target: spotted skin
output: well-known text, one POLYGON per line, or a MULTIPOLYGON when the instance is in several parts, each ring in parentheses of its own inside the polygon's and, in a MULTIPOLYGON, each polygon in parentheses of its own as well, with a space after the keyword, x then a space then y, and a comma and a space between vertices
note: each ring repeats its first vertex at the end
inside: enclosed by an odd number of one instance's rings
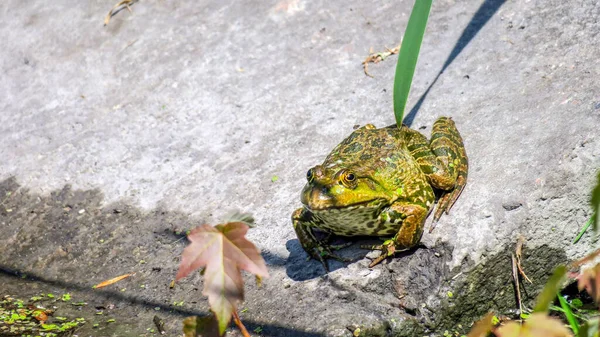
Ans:
POLYGON ((430 140, 420 133, 405 126, 401 128, 394 126, 378 129, 369 124, 356 130, 332 150, 322 164, 311 168, 307 174, 308 181, 301 194, 302 208, 297 209, 292 216, 293 225, 300 242, 310 256, 321 261, 327 270, 326 258, 344 259, 334 254, 330 246, 316 238, 313 232, 313 227, 329 233, 345 236, 391 236, 387 243, 373 248, 382 250, 381 257, 372 262, 371 267, 397 251, 411 248, 419 243, 426 218, 432 210, 436 200, 434 189, 442 192, 434 217, 436 222, 443 212, 448 212, 466 185, 468 162, 462 139, 452 120, 442 116, 434 123, 430 140))

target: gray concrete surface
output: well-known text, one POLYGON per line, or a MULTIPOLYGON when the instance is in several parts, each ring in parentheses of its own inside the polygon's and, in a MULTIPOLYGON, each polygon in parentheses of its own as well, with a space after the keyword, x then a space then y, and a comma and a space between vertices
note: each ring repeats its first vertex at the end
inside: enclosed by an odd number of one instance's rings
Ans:
MULTIPOLYGON (((436 81, 411 123, 427 134, 433 121, 441 115, 452 116, 463 136, 470 160, 469 184, 449 216, 444 216, 433 233, 423 235, 424 247, 369 270, 365 252, 354 247, 342 253, 361 259, 351 264, 332 263, 333 271, 325 276, 318 262, 307 260, 296 239, 289 218, 299 201, 306 170, 318 162, 358 124, 390 125, 393 121, 391 92, 396 57, 369 67, 374 79, 364 75, 361 64, 371 47, 378 50, 398 44, 413 2, 315 1, 292 0, 257 2, 143 0, 114 17, 107 27, 101 26, 105 13, 115 4, 110 1, 65 1, 41 2, 8 0, 0 3, 0 71, 0 177, 3 192, 11 192, 0 206, 0 265, 3 269, 1 293, 26 296, 39 291, 70 291, 92 303, 117 302, 112 314, 122 320, 101 330, 83 330, 82 335, 148 335, 155 306, 164 308, 170 335, 177 335, 181 317, 208 309, 200 294, 201 278, 191 277, 172 290, 167 287, 177 267, 178 257, 185 244, 175 233, 204 222, 216 224, 233 208, 253 213, 258 224, 248 235, 262 250, 272 274, 261 289, 249 284, 243 320, 270 336, 350 336, 349 327, 361 326, 375 335, 435 334, 454 323, 443 320, 471 290, 466 285, 497 279, 497 286, 510 286, 510 274, 503 269, 519 233, 525 235, 531 270, 542 278, 555 263, 583 255, 591 247, 589 234, 577 246, 570 243, 590 214, 587 202, 600 161, 600 63, 598 56, 600 6, 594 1, 546 1, 506 2, 474 35, 436 81), (91 293, 88 286, 134 269, 138 277, 122 284, 127 291, 91 293), (453 300, 446 298, 446 291, 457 289, 453 300), (502 267, 480 270, 491 262, 502 267), (183 307, 172 306, 174 301, 186 300, 183 307), (150 290, 138 289, 144 281, 150 290), (32 278, 11 277, 22 273, 32 278)), ((483 1, 438 1, 434 3, 409 103, 410 108, 434 80, 483 1)), ((466 321, 500 304, 482 296, 466 321)), ((81 313, 95 318, 92 305, 81 313)), ((506 303, 515 300, 506 292, 506 303)))

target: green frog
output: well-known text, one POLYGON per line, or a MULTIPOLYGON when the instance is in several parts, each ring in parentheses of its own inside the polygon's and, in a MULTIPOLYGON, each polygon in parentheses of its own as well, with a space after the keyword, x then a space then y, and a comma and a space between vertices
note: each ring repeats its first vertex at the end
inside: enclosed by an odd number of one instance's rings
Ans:
POLYGON ((439 192, 434 224, 444 212, 448 213, 467 183, 468 161, 462 139, 453 121, 446 117, 441 117, 434 123, 430 140, 420 133, 404 125, 400 128, 395 125, 383 128, 377 128, 371 124, 360 127, 333 149, 321 165, 316 165, 307 172, 307 183, 301 193, 302 208, 297 209, 292 215, 293 225, 300 243, 309 256, 320 261, 327 271, 326 258, 348 261, 332 252, 342 247, 328 244, 329 237, 320 241, 312 230, 316 228, 327 233, 345 236, 367 236, 392 237, 380 245, 368 247, 382 251, 381 255, 372 261, 370 268, 396 252, 410 249, 419 243, 426 219, 432 210, 436 201, 435 190, 439 192))

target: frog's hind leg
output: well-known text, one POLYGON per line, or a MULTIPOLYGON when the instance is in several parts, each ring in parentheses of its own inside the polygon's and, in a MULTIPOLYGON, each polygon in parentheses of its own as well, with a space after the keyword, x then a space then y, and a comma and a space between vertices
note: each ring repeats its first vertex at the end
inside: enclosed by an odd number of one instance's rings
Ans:
MULTIPOLYGON (((444 190, 445 192, 440 199, 434 215, 434 222, 438 220, 444 212, 448 214, 451 208, 460 195, 467 182, 468 164, 468 160, 462 139, 453 121, 449 118, 445 117, 441 117, 434 123, 430 143, 430 147, 439 162, 442 162, 447 169, 447 172, 453 181, 453 188, 442 188, 434 185, 434 187, 444 190)), ((432 226, 430 233, 434 227, 432 226)))

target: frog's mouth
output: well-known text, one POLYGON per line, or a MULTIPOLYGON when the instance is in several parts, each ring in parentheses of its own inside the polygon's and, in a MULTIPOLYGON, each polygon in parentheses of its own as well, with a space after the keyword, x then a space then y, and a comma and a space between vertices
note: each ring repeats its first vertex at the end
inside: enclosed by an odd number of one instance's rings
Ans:
POLYGON ((309 211, 350 210, 367 207, 372 208, 378 208, 387 200, 378 195, 370 195, 363 193, 338 193, 332 192, 331 186, 312 186, 308 183, 303 190, 301 196, 301 201, 309 211))
POLYGON ((344 210, 347 211, 351 211, 356 209, 361 208, 369 207, 369 204, 373 202, 371 201, 365 201, 367 202, 363 202, 350 205, 340 206, 317 205, 305 205, 305 207, 309 210, 313 212, 338 211, 344 210))
POLYGON ((309 201, 308 203, 304 203, 304 207, 308 210, 312 212, 318 213, 323 212, 339 212, 343 211, 348 212, 358 209, 370 208, 371 209, 377 209, 385 204, 385 199, 375 199, 366 201, 352 204, 348 205, 336 205, 332 203, 320 203, 316 204, 309 201))

